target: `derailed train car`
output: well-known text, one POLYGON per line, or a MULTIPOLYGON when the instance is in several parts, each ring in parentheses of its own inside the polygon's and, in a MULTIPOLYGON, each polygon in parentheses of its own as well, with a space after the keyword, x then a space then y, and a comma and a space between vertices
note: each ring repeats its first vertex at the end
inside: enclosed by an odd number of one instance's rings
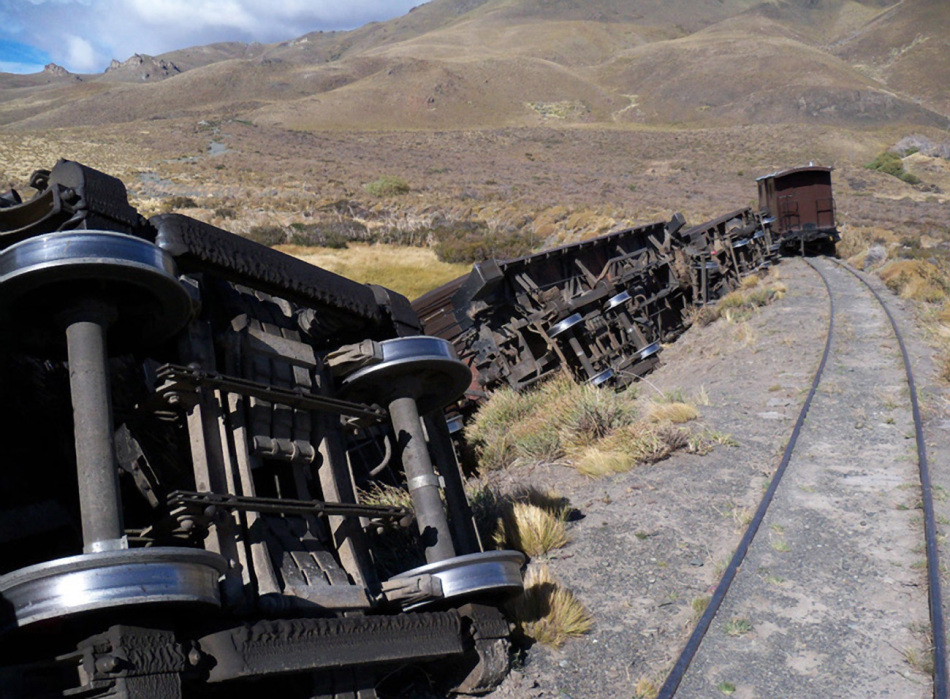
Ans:
POLYGON ((460 358, 471 367, 474 381, 461 406, 463 411, 478 402, 487 392, 505 385, 520 391, 564 366, 579 379, 598 386, 622 387, 654 368, 663 342, 669 342, 686 329, 689 307, 711 303, 734 288, 741 277, 770 266, 774 256, 774 245, 752 209, 741 209, 688 229, 679 213, 672 220, 616 231, 600 237, 509 261, 490 260, 475 265, 470 274, 416 299, 413 304, 426 332, 452 342, 460 358))
POLYGON ((432 663, 447 687, 469 692, 490 688, 506 673, 509 624, 498 610, 503 599, 521 590, 521 553, 481 550, 441 409, 468 389, 471 373, 443 338, 426 337, 406 298, 382 288, 358 284, 187 217, 171 214, 144 220, 129 204, 121 181, 76 163, 64 161, 32 178, 37 195, 25 202, 11 192, 0 203, 0 437, 4 445, 0 488, 0 697, 96 696, 113 697, 300 696, 373 696, 377 677, 407 663, 432 663), (367 504, 359 494, 377 484, 406 485, 413 507, 367 504), (417 546, 393 556, 385 532, 409 527, 417 546))

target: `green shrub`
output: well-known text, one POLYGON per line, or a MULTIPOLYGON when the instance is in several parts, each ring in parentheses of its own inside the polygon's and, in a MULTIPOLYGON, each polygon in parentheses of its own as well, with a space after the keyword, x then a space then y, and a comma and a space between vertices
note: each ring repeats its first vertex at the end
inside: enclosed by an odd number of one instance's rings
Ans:
POLYGON ((398 177, 390 176, 382 176, 372 182, 364 184, 364 188, 369 194, 379 197, 393 196, 405 194, 410 191, 410 185, 404 180, 398 177))
POLYGON ((449 226, 442 226, 431 232, 435 242, 434 249, 437 256, 441 261, 452 263, 473 263, 491 259, 507 260, 530 254, 540 243, 540 239, 533 233, 524 229, 492 232, 483 224, 475 222, 465 222, 449 226))
POLYGON ((900 155, 892 151, 885 151, 878 156, 870 163, 865 166, 869 169, 877 170, 898 178, 909 184, 915 185, 921 182, 919 178, 904 169, 902 159, 900 155))

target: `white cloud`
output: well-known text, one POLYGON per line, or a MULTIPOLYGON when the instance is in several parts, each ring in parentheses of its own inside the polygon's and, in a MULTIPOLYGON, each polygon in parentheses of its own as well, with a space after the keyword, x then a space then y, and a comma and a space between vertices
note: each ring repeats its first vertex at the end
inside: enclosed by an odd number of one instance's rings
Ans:
POLYGON ((64 62, 75 72, 94 72, 103 60, 91 43, 81 37, 73 35, 68 35, 64 37, 65 39, 65 52, 66 58, 64 62))
POLYGON ((423 0, 269 0, 106 0, 0 0, 0 38, 24 43, 48 52, 54 61, 75 72, 97 72, 103 70, 111 58, 124 60, 135 53, 158 54, 182 48, 221 41, 270 42, 288 40, 316 30, 351 29, 371 21, 388 19, 405 13, 423 0))
POLYGON ((134 0, 126 3, 130 15, 139 19, 145 26, 164 27, 182 27, 183 19, 187 17, 187 26, 191 31, 209 28, 220 28, 227 27, 247 30, 256 26, 255 18, 248 8, 264 8, 263 3, 243 3, 238 0, 134 0))

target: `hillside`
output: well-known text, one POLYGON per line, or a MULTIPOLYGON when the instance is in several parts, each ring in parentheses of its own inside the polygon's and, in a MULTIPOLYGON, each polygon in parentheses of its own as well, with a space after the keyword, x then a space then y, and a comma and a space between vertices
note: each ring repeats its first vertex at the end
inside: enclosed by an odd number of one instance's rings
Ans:
POLYGON ((75 76, 59 69, 32 76, 0 75, 0 126, 21 130, 124 123, 161 118, 226 116, 292 129, 488 128, 556 123, 609 124, 630 122, 652 125, 706 126, 765 123, 829 123, 858 127, 898 122, 944 127, 950 108, 945 86, 950 75, 950 8, 941 0, 770 0, 686 0, 621 2, 617 0, 434 0, 396 19, 347 32, 312 33, 294 40, 271 45, 227 43, 117 61, 104 74, 75 76))
POLYGON ((833 52, 892 89, 919 98, 923 105, 944 114, 950 113, 950 92, 948 88, 950 72, 950 13, 946 2, 939 0, 905 0, 880 15, 859 30, 843 38, 831 47, 833 52))

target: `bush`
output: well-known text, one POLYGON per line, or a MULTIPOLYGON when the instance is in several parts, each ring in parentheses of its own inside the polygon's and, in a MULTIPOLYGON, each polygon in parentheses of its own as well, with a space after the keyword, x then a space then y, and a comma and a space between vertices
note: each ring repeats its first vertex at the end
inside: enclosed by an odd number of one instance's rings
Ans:
POLYGON ((244 236, 253 241, 269 247, 284 243, 286 239, 285 231, 281 226, 273 225, 259 225, 251 228, 252 229, 244 236))
POLYGON ((593 626, 593 616, 570 590, 561 586, 551 575, 547 565, 531 564, 526 571, 524 581, 524 592, 507 605, 507 610, 518 625, 520 633, 538 642, 556 648, 560 647, 568 640, 588 633, 593 626))
POLYGON ((393 196, 405 194, 410 191, 410 185, 404 180, 400 178, 392 176, 381 176, 377 180, 364 184, 364 188, 369 194, 379 197, 393 196))
POLYGON ((524 230, 512 230, 501 232, 491 232, 483 223, 467 222, 449 226, 445 226, 432 230, 432 236, 435 241, 434 249, 438 258, 442 261, 452 263, 475 263, 490 259, 508 260, 530 254, 540 243, 540 239, 531 232, 524 230))
POLYGON ((865 166, 869 169, 877 170, 898 178, 909 184, 915 185, 921 182, 919 178, 904 169, 902 159, 900 155, 892 151, 885 151, 878 156, 870 163, 865 166))
POLYGON ((347 220, 335 222, 318 224, 291 223, 290 243, 295 245, 324 247, 334 249, 346 249, 349 242, 361 241, 370 237, 365 226, 357 221, 347 220))
POLYGON ((166 205, 176 209, 193 208, 198 208, 198 203, 193 198, 186 196, 171 196, 165 200, 166 205))
POLYGON ((160 210, 165 213, 173 212, 181 209, 196 208, 200 205, 192 198, 185 196, 180 196, 176 195, 165 198, 161 201, 160 210))

